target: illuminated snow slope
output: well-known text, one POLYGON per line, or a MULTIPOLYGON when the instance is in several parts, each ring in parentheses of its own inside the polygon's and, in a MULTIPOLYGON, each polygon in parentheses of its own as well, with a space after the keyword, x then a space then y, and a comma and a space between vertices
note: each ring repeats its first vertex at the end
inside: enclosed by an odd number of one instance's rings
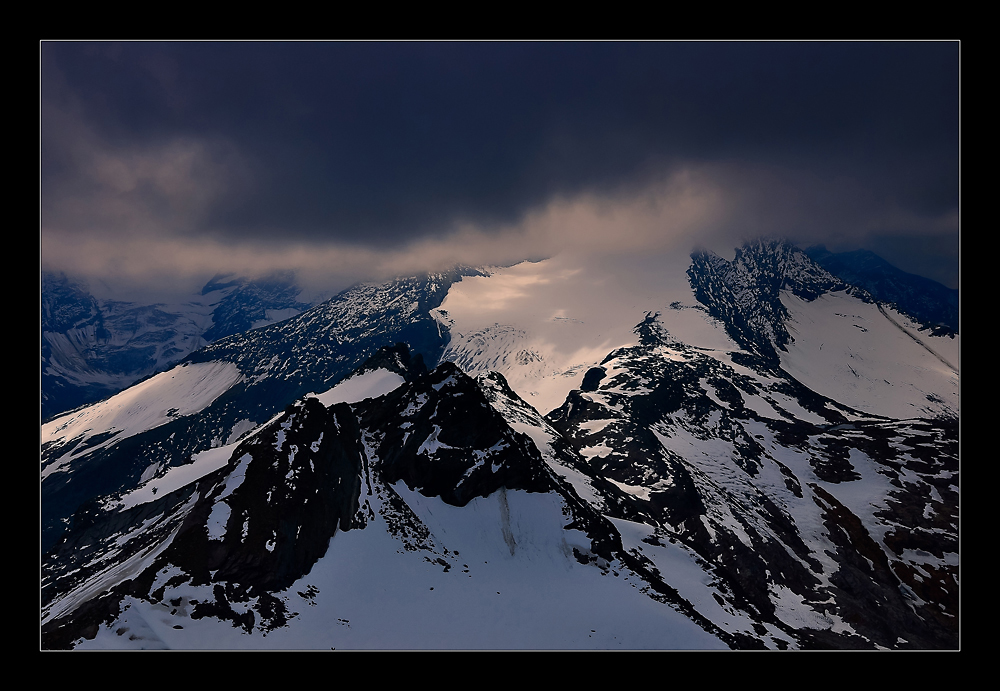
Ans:
POLYGON ((452 287, 435 316, 450 330, 451 340, 442 360, 453 361, 469 374, 493 370, 501 372, 517 394, 544 415, 562 404, 570 391, 579 387, 587 370, 601 362, 612 350, 636 343, 634 329, 648 313, 659 313, 663 325, 679 339, 697 346, 725 351, 737 348, 720 325, 697 304, 685 272, 691 260, 682 253, 650 263, 609 259, 600 262, 567 255, 492 271, 489 276, 466 277, 452 287))
POLYGON ((352 403, 380 396, 390 392, 395 389, 404 382, 403 376, 385 369, 378 369, 349 377, 324 393, 311 395, 319 400, 328 407, 337 403, 352 403))
MULTIPOLYGON (((685 272, 689 260, 686 256, 653 266, 631 265, 625 268, 609 263, 598 265, 567 255, 558 258, 495 270, 489 276, 467 277, 452 287, 436 316, 450 330, 451 341, 442 359, 453 361, 469 373, 500 371, 517 393, 544 415, 563 403, 568 392, 579 387, 587 370, 598 365, 613 350, 637 343, 634 328, 653 312, 672 339, 698 348, 728 364, 730 352, 740 350, 719 320, 712 318, 696 299, 685 272)), ((806 386, 839 402, 869 413, 900 419, 939 414, 956 415, 958 410, 958 337, 932 336, 907 316, 843 292, 829 292, 810 302, 784 290, 780 299, 790 314, 785 324, 792 339, 785 350, 777 348, 782 368, 806 386)))
POLYGON ((927 331, 919 331, 911 319, 891 309, 864 302, 843 292, 827 293, 809 303, 787 292, 781 298, 789 312, 788 331, 794 340, 779 354, 783 368, 806 386, 837 401, 869 413, 899 419, 947 414, 957 415, 959 407, 958 337, 931 337, 927 331))
POLYGON ((259 328, 294 316, 309 305, 298 302, 291 275, 277 276, 255 281, 229 276, 217 276, 201 290, 181 302, 147 304, 110 299, 98 299, 89 293, 87 287, 67 278, 45 273, 42 281, 43 419, 113 394, 151 374, 164 371, 207 343, 252 328, 259 328))
POLYGON ((104 401, 54 419, 41 427, 41 444, 56 447, 73 445, 66 452, 51 459, 42 469, 42 477, 59 470, 76 455, 93 451, 167 423, 173 419, 194 414, 202 410, 243 378, 235 366, 226 362, 216 361, 207 363, 181 365, 152 377, 104 401), (98 434, 107 435, 98 444, 89 446, 84 442, 98 434), (76 452, 78 446, 86 447, 76 452))

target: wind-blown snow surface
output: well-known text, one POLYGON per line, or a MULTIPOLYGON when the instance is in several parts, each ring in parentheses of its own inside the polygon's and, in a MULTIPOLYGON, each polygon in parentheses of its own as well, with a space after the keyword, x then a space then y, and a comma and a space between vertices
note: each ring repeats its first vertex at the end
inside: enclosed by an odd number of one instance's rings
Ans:
POLYGON ((958 337, 934 336, 918 330, 912 319, 889 308, 861 301, 843 292, 826 293, 809 303, 786 291, 781 299, 789 312, 787 327, 793 341, 779 354, 783 369, 810 388, 837 401, 868 413, 899 419, 947 414, 956 415, 959 408, 958 337))
POLYGON ((232 363, 216 361, 207 363, 188 363, 159 374, 101 402, 57 418, 43 425, 41 431, 41 445, 61 441, 73 447, 42 468, 42 478, 60 469, 72 459, 76 450, 91 452, 96 448, 100 448, 165 424, 175 418, 194 414, 202 410, 243 378, 239 371, 232 363), (94 447, 84 442, 97 433, 110 435, 94 447))
POLYGON ((452 287, 440 308, 432 312, 450 329, 451 341, 441 360, 453 361, 469 374, 493 370, 502 372, 513 390, 544 415, 562 404, 570 391, 579 387, 587 370, 601 362, 613 350, 636 343, 634 329, 647 313, 661 312, 661 321, 679 339, 696 346, 724 350, 737 349, 720 324, 697 303, 685 273, 691 259, 684 255, 658 258, 645 263, 607 258, 601 263, 567 254, 539 262, 527 262, 491 272, 489 276, 466 277, 452 287))

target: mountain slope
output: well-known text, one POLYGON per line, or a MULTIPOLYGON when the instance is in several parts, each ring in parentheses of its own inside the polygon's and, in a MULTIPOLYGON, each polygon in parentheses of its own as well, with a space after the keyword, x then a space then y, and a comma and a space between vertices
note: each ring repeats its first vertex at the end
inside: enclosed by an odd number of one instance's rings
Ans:
POLYGON ((401 647, 725 647, 727 635, 695 612, 681 613, 685 603, 665 604, 673 592, 650 599, 643 591, 660 585, 644 561, 623 552, 615 527, 551 473, 529 438, 511 429, 472 381, 448 362, 429 374, 407 373, 410 381, 375 399, 322 405, 322 396, 305 398, 233 449, 226 465, 162 499, 126 509, 124 514, 144 511, 140 529, 127 530, 139 517, 111 512, 53 552, 46 571, 54 576, 42 591, 47 602, 43 630, 48 646, 61 647, 84 635, 77 647, 304 647, 401 647), (88 570, 105 574, 95 582, 88 570), (123 565, 100 571, 107 562, 123 565))
POLYGON ((624 273, 563 258, 505 268, 424 277, 356 288, 294 319, 210 345, 149 389, 126 392, 127 406, 85 409, 46 429, 43 510, 55 520, 43 569, 43 628, 46 647, 665 648, 956 648, 959 642, 959 487, 957 339, 936 337, 903 314, 827 273, 787 242, 761 240, 741 248, 731 262, 706 252, 624 273), (75 505, 68 491, 83 484, 89 496, 75 505), (390 338, 420 345, 384 347, 390 338))
POLYGON ((954 630, 935 605, 947 600, 950 617, 957 602, 957 518, 953 503, 957 498, 955 429, 947 422, 893 422, 863 415, 812 392, 788 376, 783 379, 734 368, 670 338, 651 317, 637 329, 643 336, 640 345, 613 352, 602 364, 600 381, 588 391, 571 394, 566 404, 546 417, 595 470, 631 497, 631 507, 608 503, 608 513, 652 525, 654 540, 684 544, 709 565, 719 583, 718 602, 759 625, 773 626, 806 647, 898 646, 899 638, 914 646, 935 648, 952 644, 954 630), (905 526, 903 506, 914 506, 943 489, 950 499, 926 504, 924 515, 936 526, 920 538, 926 546, 918 557, 894 541, 899 530, 912 545, 919 540, 905 526), (917 606, 904 595, 925 584, 919 570, 928 568, 940 575, 935 596, 917 606))
POLYGON ((941 334, 957 333, 959 329, 959 301, 958 290, 950 289, 932 280, 902 271, 869 250, 835 253, 828 251, 822 244, 805 249, 806 254, 817 263, 844 281, 863 288, 880 301, 894 305, 898 309, 911 315, 922 323, 936 327, 941 334))
POLYGON ((49 547, 80 506, 102 495, 129 490, 185 462, 196 453, 235 441, 307 393, 329 389, 383 346, 405 340, 432 362, 437 362, 445 338, 430 314, 462 271, 447 273, 401 279, 385 284, 363 284, 350 289, 331 300, 283 322, 225 338, 192 354, 182 364, 100 404, 55 418, 42 426, 41 442, 43 521, 43 550, 49 547), (170 384, 179 379, 198 383, 199 392, 191 397, 170 384), (95 426, 88 421, 96 416, 109 423, 95 426), (116 410, 114 414, 94 410, 116 410))
POLYGON ((178 305, 156 304, 150 305, 112 300, 97 300, 84 286, 61 275, 42 273, 42 419, 47 420, 60 413, 109 396, 154 373, 165 370, 195 350, 220 338, 289 317, 309 307, 296 299, 299 292, 291 275, 277 275, 252 281, 245 278, 217 276, 187 303, 178 305))

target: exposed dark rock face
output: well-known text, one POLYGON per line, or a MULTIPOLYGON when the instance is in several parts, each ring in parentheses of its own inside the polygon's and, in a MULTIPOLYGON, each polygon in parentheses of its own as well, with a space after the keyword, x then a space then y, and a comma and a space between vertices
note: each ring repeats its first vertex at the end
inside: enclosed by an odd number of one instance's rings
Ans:
POLYGON ((553 488, 540 456, 531 440, 512 431, 507 423, 485 398, 476 383, 451 363, 443 363, 429 375, 416 380, 379 399, 378 403, 358 407, 361 425, 371 431, 377 441, 376 454, 381 460, 381 474, 389 485, 401 480, 409 487, 429 496, 439 496, 452 505, 463 506, 474 497, 485 497, 502 487, 532 491, 547 491, 553 488))
MULTIPOLYGON (((810 260, 805 253, 783 240, 761 240, 743 245, 731 263, 708 251, 694 253, 688 275, 697 299, 708 308, 710 314, 724 323, 730 336, 748 351, 761 357, 770 366, 778 366, 776 349, 783 350, 790 338, 784 324, 788 312, 780 301, 780 290, 787 289, 804 300, 812 300, 826 292, 851 289, 849 285, 832 275, 810 260)), ((863 291, 853 289, 858 296, 865 298, 863 291)))
POLYGON ((300 289, 296 286, 294 272, 280 272, 254 280, 240 277, 218 275, 208 282, 202 291, 203 295, 225 288, 235 288, 219 302, 213 311, 213 325, 203 334, 207 343, 250 330, 256 323, 268 320, 268 311, 289 310, 303 311, 310 306, 298 300, 300 289))
POLYGON ((269 434, 256 436, 233 455, 239 463, 248 454, 252 459, 246 466, 244 482, 224 500, 230 509, 222 545, 211 549, 205 568, 215 572, 215 579, 251 584, 265 590, 277 590, 288 586, 305 573, 325 552, 330 539, 337 530, 350 530, 357 512, 363 451, 356 420, 347 404, 340 404, 328 410, 315 399, 306 399, 288 410, 276 423, 277 440, 269 434))
POLYGON ((607 375, 604 369, 600 367, 595 367, 587 371, 581 385, 580 390, 584 392, 593 391, 597 389, 601 380, 607 375))

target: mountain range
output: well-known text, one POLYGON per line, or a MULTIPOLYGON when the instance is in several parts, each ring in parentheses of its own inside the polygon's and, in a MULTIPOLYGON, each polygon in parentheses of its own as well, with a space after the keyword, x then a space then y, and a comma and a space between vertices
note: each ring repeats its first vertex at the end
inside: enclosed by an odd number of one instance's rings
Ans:
POLYGON ((145 303, 96 298, 84 283, 60 274, 45 272, 41 278, 41 341, 42 359, 41 414, 43 420, 111 395, 146 377, 169 368, 197 349, 218 339, 287 318, 308 308, 310 304, 300 301, 293 274, 285 272, 252 280, 231 275, 217 275, 206 284, 200 292, 181 304, 145 303))
POLYGON ((902 271, 869 250, 861 249, 849 252, 834 253, 829 251, 822 244, 805 249, 807 255, 828 271, 846 282, 863 288, 877 300, 893 305, 943 333, 957 333, 959 329, 959 295, 957 289, 950 289, 930 279, 902 271))
POLYGON ((42 648, 220 649, 956 649, 959 642, 959 336, 954 330, 929 328, 925 320, 830 271, 787 242, 764 238, 739 247, 731 261, 706 250, 638 264, 592 263, 568 255, 506 267, 477 267, 360 285, 284 321, 221 338, 187 355, 179 364, 101 401, 52 418, 41 429, 42 648))

